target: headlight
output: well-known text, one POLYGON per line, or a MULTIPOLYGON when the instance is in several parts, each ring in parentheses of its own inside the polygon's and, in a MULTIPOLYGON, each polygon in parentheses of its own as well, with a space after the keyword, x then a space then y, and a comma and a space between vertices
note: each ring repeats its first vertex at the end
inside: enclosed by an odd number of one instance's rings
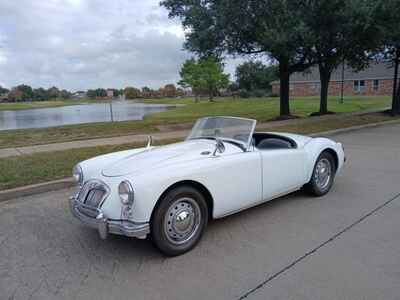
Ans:
POLYGON ((83 174, 82 169, 79 164, 78 164, 74 166, 72 173, 74 178, 77 183, 82 184, 83 182, 83 174))
POLYGON ((132 205, 133 203, 134 197, 134 193, 133 189, 131 185, 128 181, 122 181, 119 185, 118 190, 120 199, 122 204, 125 205, 132 205))

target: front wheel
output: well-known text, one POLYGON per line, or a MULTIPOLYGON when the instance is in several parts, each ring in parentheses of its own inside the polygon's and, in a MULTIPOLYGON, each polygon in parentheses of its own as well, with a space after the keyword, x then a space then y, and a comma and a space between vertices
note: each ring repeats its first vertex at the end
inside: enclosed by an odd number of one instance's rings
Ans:
POLYGON ((202 194, 197 190, 190 186, 181 186, 169 191, 160 201, 157 205, 154 212, 151 223, 151 234, 152 240, 158 249, 168 256, 174 256, 182 254, 192 249, 200 240, 208 221, 208 211, 207 204, 202 194))
POLYGON ((331 188, 332 187, 336 171, 335 162, 333 156, 328 152, 324 151, 319 156, 314 167, 312 176, 309 182, 305 186, 306 191, 315 196, 322 196, 328 193, 331 188))

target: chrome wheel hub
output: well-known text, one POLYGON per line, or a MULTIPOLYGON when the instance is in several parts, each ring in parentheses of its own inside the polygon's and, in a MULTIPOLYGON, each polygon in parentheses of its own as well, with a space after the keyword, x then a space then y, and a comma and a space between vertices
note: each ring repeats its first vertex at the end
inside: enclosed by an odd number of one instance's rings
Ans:
POLYGON ((200 208, 195 200, 191 198, 180 198, 173 203, 169 208, 166 215, 164 222, 164 230, 167 238, 171 243, 176 244, 181 244, 186 242, 192 238, 196 233, 199 228, 201 215, 200 208))
POLYGON ((322 190, 328 187, 330 180, 332 172, 331 164, 329 160, 325 158, 324 158, 320 160, 319 160, 316 167, 315 176, 315 181, 317 186, 322 190))

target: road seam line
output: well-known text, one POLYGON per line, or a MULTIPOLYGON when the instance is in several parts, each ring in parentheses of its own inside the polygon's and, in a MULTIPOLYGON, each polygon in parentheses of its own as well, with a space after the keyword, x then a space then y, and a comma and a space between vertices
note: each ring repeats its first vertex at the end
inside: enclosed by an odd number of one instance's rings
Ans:
POLYGON ((335 240, 343 234, 362 222, 366 219, 385 207, 386 206, 400 197, 400 193, 399 193, 360 218, 337 233, 335 234, 327 240, 322 243, 295 260, 291 263, 282 269, 268 277, 262 282, 255 287, 251 289, 241 296, 240 295, 239 300, 245 299, 252 294, 267 285, 271 281, 295 266, 297 264, 318 251, 320 249, 329 243, 335 240))
POLYGON ((17 152, 17 155, 24 155, 24 154, 20 149, 16 147, 16 148, 13 149, 17 152))

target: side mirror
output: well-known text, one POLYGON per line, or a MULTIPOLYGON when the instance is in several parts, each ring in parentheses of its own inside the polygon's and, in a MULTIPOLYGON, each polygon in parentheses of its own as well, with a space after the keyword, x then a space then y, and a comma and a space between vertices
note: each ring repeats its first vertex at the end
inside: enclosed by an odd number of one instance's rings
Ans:
POLYGON ((219 139, 217 139, 216 142, 216 147, 213 153, 213 156, 216 156, 218 151, 219 154, 220 153, 226 152, 225 151, 225 147, 223 141, 219 139))

